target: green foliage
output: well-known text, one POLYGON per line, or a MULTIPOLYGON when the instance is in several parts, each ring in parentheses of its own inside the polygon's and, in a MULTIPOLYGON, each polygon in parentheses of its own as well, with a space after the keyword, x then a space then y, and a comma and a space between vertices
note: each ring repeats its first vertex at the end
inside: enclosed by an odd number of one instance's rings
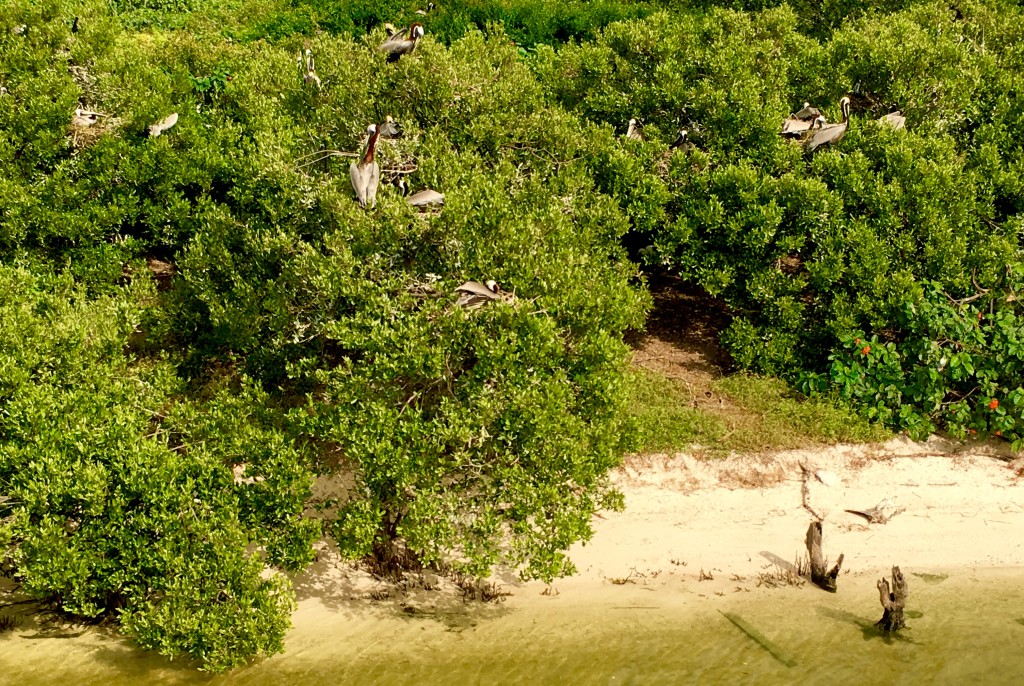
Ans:
POLYGON ((672 452, 697 448, 712 454, 783 450, 843 442, 883 441, 889 435, 880 425, 871 423, 837 400, 838 392, 830 396, 816 391, 808 398, 794 392, 784 381, 738 373, 697 388, 647 371, 636 371, 629 376, 629 426, 636 442, 630 447, 637 452, 672 452))
POLYGON ((280 651, 292 601, 289 583, 282 577, 263 578, 264 560, 246 551, 252 544, 267 544, 267 562, 294 569, 307 560, 315 531, 298 522, 311 480, 293 456, 287 469, 278 468, 288 458, 274 450, 280 438, 251 418, 222 396, 200 406, 176 397, 182 389, 171 365, 160 359, 132 365, 122 352, 130 335, 144 319, 140 303, 152 296, 143 282, 118 295, 91 299, 68 278, 44 279, 17 268, 1 267, 0 278, 0 490, 10 499, 0 532, 4 563, 12 565, 24 591, 84 618, 119 612, 123 629, 144 645, 169 655, 190 654, 206 669, 219 671, 243 662, 247 657, 280 651), (248 485, 235 483, 230 465, 248 459, 267 480, 248 485), (194 426, 190 419, 198 414, 207 425, 194 426), (217 431, 203 431, 219 418, 217 431))
MULTIPOLYGON (((831 364, 828 374, 806 374, 802 383, 809 393, 834 386, 843 398, 857 403, 867 417, 907 431, 913 437, 922 439, 941 425, 958 438, 992 432, 1011 441, 1016 451, 1024 445, 1024 323, 1013 305, 1017 291, 988 296, 970 303, 952 301, 932 282, 921 297, 907 297, 899 317, 899 339, 887 341, 860 333, 842 336, 839 349, 830 356, 831 364)), ((1022 285, 1019 275, 1014 282, 1015 290, 1022 285)))
POLYGON ((0 277, 5 280, 0 391, 0 490, 17 501, 0 534, 24 587, 71 612, 93 616, 120 610, 125 630, 166 653, 190 653, 215 670, 279 648, 290 600, 286 583, 267 569, 296 570, 308 563, 322 526, 348 555, 384 554, 399 542, 422 562, 452 561, 474 574, 506 562, 528 577, 549 579, 572 570, 563 550, 589 535, 592 511, 619 503, 605 475, 631 444, 664 445, 722 425, 661 404, 629 418, 626 406, 653 396, 627 377, 624 331, 641 327, 649 298, 623 244, 724 301, 734 313, 722 339, 741 367, 797 381, 827 400, 798 404, 774 380, 723 380, 716 391, 765 415, 762 433, 787 414, 828 441, 872 435, 831 403, 837 393, 878 420, 918 435, 944 425, 955 433, 996 431, 1020 445, 1019 279, 1022 232, 1024 16, 1009 0, 817 2, 551 3, 505 0, 444 3, 422 18, 428 31, 414 54, 389 65, 377 50, 387 21, 403 27, 419 17, 417 2, 250 0, 117 3, 14 0, 0 9, 0 277), (844 140, 809 157, 777 134, 783 117, 810 99, 835 121, 841 96, 853 96, 853 118, 844 140), (366 125, 389 115, 403 126, 404 138, 380 142, 382 183, 375 212, 353 203, 344 152, 360 150, 366 125), (455 306, 455 286, 494 278, 513 299, 468 312, 455 306), (409 184, 446 193, 442 211, 420 215, 388 183, 410 169, 409 184), (324 522, 303 517, 314 476, 340 477, 352 486, 322 507, 324 522), (302 83, 295 56, 307 46, 316 57, 320 85, 302 83), (893 131, 872 120, 899 106, 907 113, 907 131, 893 131), (109 114, 84 131, 69 128, 77 107, 109 114), (154 138, 146 127, 173 112, 178 125, 154 138), (628 119, 643 121, 646 141, 623 139, 628 119), (669 150, 680 128, 688 129, 693 150, 669 150), (662 416, 683 425, 680 435, 658 436, 662 416), (873 347, 863 355, 849 343, 859 338, 873 347))

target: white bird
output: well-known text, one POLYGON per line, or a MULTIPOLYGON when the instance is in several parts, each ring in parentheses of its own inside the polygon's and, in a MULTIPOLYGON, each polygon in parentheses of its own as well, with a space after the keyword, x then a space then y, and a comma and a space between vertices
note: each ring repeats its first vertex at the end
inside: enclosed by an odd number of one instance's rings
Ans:
POLYGON ((163 119, 147 127, 148 133, 150 137, 156 137, 165 131, 173 127, 178 122, 178 114, 175 112, 163 119))
POLYGON ((436 7, 433 2, 429 2, 427 6, 426 10, 420 9, 414 13, 421 16, 425 16, 436 7))
POLYGON ((366 208, 368 202, 373 210, 375 202, 379 181, 380 169, 374 158, 376 144, 379 134, 379 128, 374 124, 370 124, 366 130, 370 135, 367 141, 362 155, 359 161, 351 164, 350 169, 350 179, 361 207, 366 208))
POLYGON ((421 23, 415 22, 405 31, 399 32, 392 35, 383 43, 378 48, 378 50, 388 53, 387 62, 397 62, 402 56, 412 53, 416 46, 418 40, 424 36, 424 29, 421 23))

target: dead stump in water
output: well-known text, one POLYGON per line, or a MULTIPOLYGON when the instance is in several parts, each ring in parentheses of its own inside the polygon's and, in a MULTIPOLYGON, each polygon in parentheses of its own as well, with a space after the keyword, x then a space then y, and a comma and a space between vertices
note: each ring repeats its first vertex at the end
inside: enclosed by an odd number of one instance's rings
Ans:
POLYGON ((880 595, 880 601, 884 610, 883 616, 876 624, 882 631, 892 632, 905 627, 904 609, 908 591, 907 583, 898 566, 893 566, 892 571, 892 588, 884 577, 878 581, 877 587, 880 595))
POLYGON ((834 567, 826 572, 826 563, 822 548, 822 525, 820 521, 814 521, 809 526, 805 540, 809 555, 811 575, 812 582, 827 591, 835 593, 837 589, 837 578, 845 555, 840 554, 834 567))

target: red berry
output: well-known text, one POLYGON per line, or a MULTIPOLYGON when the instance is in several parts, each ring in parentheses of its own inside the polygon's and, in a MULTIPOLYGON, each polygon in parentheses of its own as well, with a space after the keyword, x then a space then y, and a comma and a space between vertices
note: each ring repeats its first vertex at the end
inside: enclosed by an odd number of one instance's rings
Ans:
POLYGON ((990 410, 995 410, 999 405, 999 400, 994 398, 989 402, 988 406, 990 410))
POLYGON ((995 436, 1000 437, 1002 435, 1000 430, 997 430, 994 432, 995 436))
POLYGON ((862 355, 866 355, 870 353, 871 349, 870 346, 864 346, 861 351, 862 355))

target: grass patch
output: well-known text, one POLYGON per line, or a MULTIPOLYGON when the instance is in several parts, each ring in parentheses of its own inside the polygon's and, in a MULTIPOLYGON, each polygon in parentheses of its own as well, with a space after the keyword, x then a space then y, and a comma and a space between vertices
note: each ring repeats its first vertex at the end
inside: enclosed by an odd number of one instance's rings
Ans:
POLYGON ((882 441, 893 436, 887 430, 860 417, 851 409, 827 399, 806 399, 781 380, 741 374, 719 378, 700 386, 669 378, 646 369, 638 369, 630 376, 631 390, 630 414, 635 433, 635 450, 642 453, 684 451, 697 446, 717 454, 732 452, 758 452, 804 448, 817 445, 882 441))
POLYGON ((645 369, 635 369, 629 374, 630 394, 630 417, 635 442, 633 449, 639 453, 671 452, 684 449, 694 444, 709 445, 719 440, 729 432, 723 419, 693 406, 694 395, 686 384, 645 369))

